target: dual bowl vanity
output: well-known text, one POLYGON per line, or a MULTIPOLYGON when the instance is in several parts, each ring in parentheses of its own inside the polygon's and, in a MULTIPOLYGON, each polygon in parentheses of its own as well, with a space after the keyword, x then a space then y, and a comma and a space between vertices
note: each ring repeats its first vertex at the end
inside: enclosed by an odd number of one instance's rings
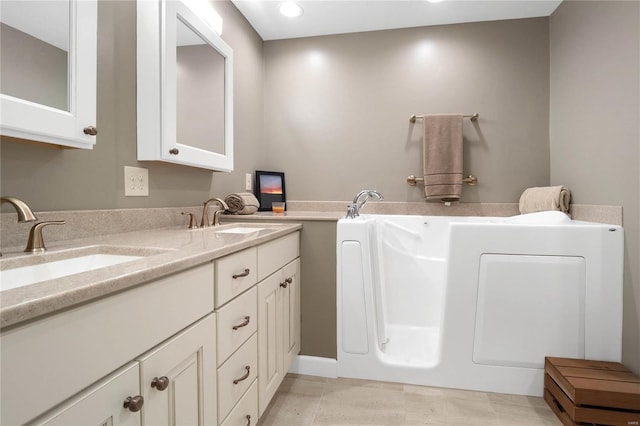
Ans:
POLYGON ((0 263, 0 292, 2 403, 0 424, 172 424, 256 424, 300 349, 299 224, 232 224, 194 230, 168 228, 102 236, 73 242, 42 254, 30 255, 5 252, 0 263))

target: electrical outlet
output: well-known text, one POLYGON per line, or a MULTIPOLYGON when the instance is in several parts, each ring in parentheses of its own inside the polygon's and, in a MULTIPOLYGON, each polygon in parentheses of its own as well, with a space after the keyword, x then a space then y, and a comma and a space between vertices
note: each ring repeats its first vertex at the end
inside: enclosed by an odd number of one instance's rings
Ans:
POLYGON ((250 173, 246 173, 245 180, 245 190, 248 191, 252 191, 252 174, 250 173))
POLYGON ((125 196, 149 196, 148 175, 148 169, 134 167, 124 166, 125 196))

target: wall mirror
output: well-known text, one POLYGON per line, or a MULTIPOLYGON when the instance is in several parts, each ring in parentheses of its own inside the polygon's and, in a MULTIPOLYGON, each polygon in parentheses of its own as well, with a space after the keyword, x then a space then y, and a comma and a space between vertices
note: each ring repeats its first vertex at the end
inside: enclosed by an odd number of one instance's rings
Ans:
POLYGON ((95 142, 97 6, 96 1, 56 0, 37 1, 1 0, 0 6, 0 96, 2 105, 1 134, 20 138, 76 147, 91 148, 95 142))
POLYGON ((195 9, 196 4, 208 6, 208 2, 161 0, 138 0, 137 56, 138 160, 156 160, 221 171, 233 171, 233 110, 232 101, 233 55, 232 50, 217 33, 205 10, 195 9))

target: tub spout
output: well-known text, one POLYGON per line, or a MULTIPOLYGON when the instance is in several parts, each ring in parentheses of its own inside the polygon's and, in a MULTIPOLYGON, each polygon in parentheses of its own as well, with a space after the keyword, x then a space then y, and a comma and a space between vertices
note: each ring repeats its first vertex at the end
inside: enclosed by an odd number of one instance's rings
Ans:
POLYGON ((378 191, 374 190, 362 190, 355 196, 353 202, 348 205, 346 218, 354 218, 359 216, 359 212, 364 206, 368 200, 373 198, 381 201, 385 199, 378 191))

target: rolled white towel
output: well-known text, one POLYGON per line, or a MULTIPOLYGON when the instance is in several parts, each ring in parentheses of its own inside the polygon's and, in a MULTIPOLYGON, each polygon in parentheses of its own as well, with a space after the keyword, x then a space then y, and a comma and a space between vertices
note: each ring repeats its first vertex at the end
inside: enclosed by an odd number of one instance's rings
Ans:
POLYGON ((251 193, 234 193, 226 196, 224 200, 228 206, 227 212, 235 214, 246 215, 252 214, 256 213, 259 207, 259 203, 256 197, 251 193))
POLYGON ((568 214, 571 195, 570 191, 563 186, 551 186, 549 187, 537 187, 527 188, 522 194, 519 201, 519 209, 521 214, 533 213, 543 211, 560 211, 568 214))

